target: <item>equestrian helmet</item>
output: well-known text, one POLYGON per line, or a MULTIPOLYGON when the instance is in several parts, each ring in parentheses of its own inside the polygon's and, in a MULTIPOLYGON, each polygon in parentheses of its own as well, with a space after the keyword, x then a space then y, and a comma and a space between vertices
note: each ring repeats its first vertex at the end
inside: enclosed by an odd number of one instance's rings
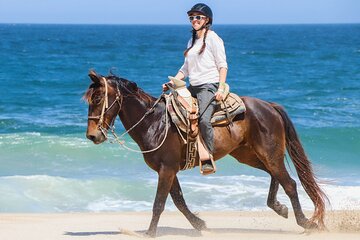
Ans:
POLYGON ((213 20, 213 14, 211 8, 207 5, 203 3, 197 3, 199 4, 195 4, 187 13, 189 16, 192 13, 196 13, 194 12, 200 13, 209 18, 209 20, 208 24, 211 25, 213 20))

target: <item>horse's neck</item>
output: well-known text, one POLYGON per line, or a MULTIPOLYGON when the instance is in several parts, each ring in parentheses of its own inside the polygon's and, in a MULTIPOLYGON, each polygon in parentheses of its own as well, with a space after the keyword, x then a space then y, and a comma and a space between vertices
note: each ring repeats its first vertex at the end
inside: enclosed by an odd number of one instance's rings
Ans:
POLYGON ((121 110, 119 114, 119 116, 124 126, 127 130, 137 123, 140 119, 148 110, 148 104, 141 100, 137 98, 133 97, 124 97, 121 110))
MULTIPOLYGON (((138 98, 132 97, 127 97, 123 99, 122 108, 120 112, 119 116, 126 130, 128 130, 138 123, 141 119, 155 102, 155 101, 151 102, 150 104, 138 98)), ((144 136, 151 134, 155 134, 149 129, 159 129, 159 125, 162 123, 159 120, 159 111, 156 110, 152 113, 148 114, 136 127, 129 132, 129 134, 138 144, 143 146, 147 145, 146 140, 147 138, 144 136)), ((159 107, 159 105, 156 106, 159 107)))

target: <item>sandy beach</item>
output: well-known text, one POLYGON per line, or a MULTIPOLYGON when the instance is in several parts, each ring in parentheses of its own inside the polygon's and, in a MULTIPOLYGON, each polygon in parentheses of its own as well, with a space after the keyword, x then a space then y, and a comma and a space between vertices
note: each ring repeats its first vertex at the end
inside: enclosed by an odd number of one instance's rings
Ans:
MULTIPOLYGON (((165 211, 160 220, 157 235, 157 239, 190 239, 194 237, 198 239, 291 239, 331 239, 360 239, 360 211, 340 211, 328 212, 326 220, 328 231, 308 233, 296 225, 295 220, 292 215, 287 219, 283 219, 271 211, 251 212, 202 212, 198 214, 207 222, 209 231, 195 231, 181 213, 165 211)), ((98 240, 105 239, 109 240, 116 239, 139 239, 147 228, 151 218, 151 212, 122 212, 118 213, 77 213, 55 214, 0 214, 0 240, 34 240, 91 239, 98 240)))

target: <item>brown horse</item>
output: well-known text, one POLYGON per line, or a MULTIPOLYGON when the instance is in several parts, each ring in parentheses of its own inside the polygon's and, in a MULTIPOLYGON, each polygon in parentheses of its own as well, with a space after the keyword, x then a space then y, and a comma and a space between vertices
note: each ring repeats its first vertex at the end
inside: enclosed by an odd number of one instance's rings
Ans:
MULTIPOLYGON (((282 107, 276 104, 249 97, 242 97, 247 109, 245 114, 235 119, 232 125, 225 127, 215 127, 215 140, 214 159, 217 160, 229 154, 240 162, 265 171, 272 177, 267 201, 267 205, 278 214, 286 218, 288 217, 288 208, 277 200, 277 192, 280 183, 290 199, 298 225, 306 229, 324 229, 325 204, 326 196, 317 183, 309 160, 306 155, 291 121, 282 107), (313 216, 309 219, 306 218, 301 208, 296 187, 296 183, 290 176, 284 164, 284 158, 286 149, 294 164, 302 186, 312 201, 315 208, 313 216)), ((131 136, 143 151, 160 147, 155 151, 143 153, 146 164, 158 173, 158 183, 151 222, 146 234, 155 236, 159 218, 164 209, 165 203, 169 193, 178 209, 183 213, 195 229, 200 230, 206 229, 206 223, 190 211, 185 202, 177 176, 178 171, 185 165, 183 150, 184 144, 175 126, 166 116, 166 105, 165 100, 158 101, 137 87, 136 83, 112 75, 105 77, 98 75, 95 71, 90 71, 89 76, 92 82, 83 98, 89 103, 87 138, 97 144, 104 142, 107 138, 107 133, 118 115, 131 136)))

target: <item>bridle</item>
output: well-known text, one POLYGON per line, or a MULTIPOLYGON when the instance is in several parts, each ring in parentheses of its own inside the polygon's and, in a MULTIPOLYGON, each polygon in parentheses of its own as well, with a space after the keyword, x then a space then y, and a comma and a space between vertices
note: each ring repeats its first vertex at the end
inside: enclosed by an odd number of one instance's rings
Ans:
POLYGON ((152 113, 155 107, 160 101, 164 96, 164 91, 160 96, 155 102, 151 108, 145 113, 141 119, 126 131, 118 137, 115 132, 115 128, 114 124, 116 117, 122 109, 123 97, 120 93, 119 89, 117 88, 116 98, 109 107, 108 100, 108 85, 106 77, 101 77, 105 84, 105 92, 103 104, 101 114, 97 116, 88 116, 88 120, 98 120, 97 128, 101 131, 105 138, 108 139, 107 133, 107 129, 103 127, 103 123, 105 123, 117 142, 126 149, 134 152, 143 153, 148 153, 153 152, 159 149, 164 143, 166 139, 168 132, 169 125, 168 120, 168 105, 169 103, 168 98, 165 98, 166 101, 165 106, 165 120, 166 124, 165 129, 165 134, 163 139, 161 143, 156 147, 150 150, 141 151, 130 148, 125 145, 125 141, 119 139, 127 134, 136 127, 139 123, 145 119, 145 117, 152 113), (104 119, 105 114, 117 103, 119 104, 119 110, 115 116, 112 120, 108 125, 104 119))
POLYGON ((104 81, 105 85, 105 92, 103 104, 101 114, 97 116, 88 116, 88 120, 99 120, 97 126, 97 127, 102 133, 107 140, 107 131, 103 126, 103 122, 107 125, 109 129, 112 129, 115 121, 116 117, 120 111, 122 106, 123 98, 118 88, 117 91, 116 97, 115 99, 109 107, 108 98, 108 84, 106 78, 102 77, 101 79, 104 81), (103 120, 105 115, 117 102, 119 104, 119 108, 118 112, 113 119, 110 124, 106 123, 107 122, 103 120))

